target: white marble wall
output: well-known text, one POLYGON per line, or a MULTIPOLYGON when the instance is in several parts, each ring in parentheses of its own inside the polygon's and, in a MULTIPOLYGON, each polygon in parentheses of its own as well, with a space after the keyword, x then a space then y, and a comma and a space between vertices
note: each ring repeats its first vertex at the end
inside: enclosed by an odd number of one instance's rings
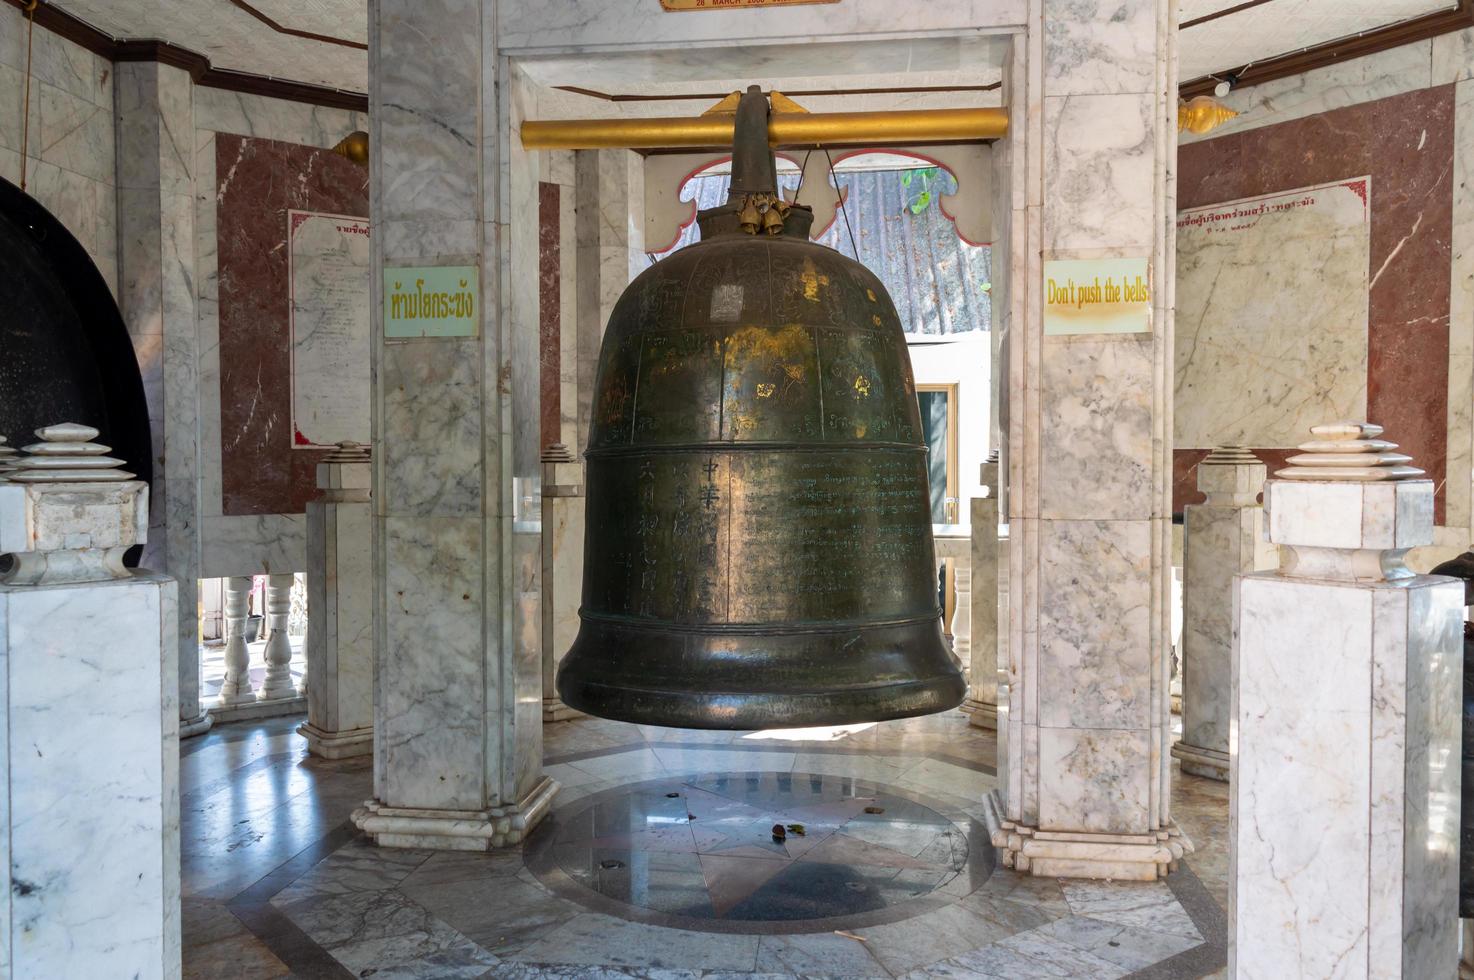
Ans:
POLYGON ((1015 43, 1005 84, 1013 114, 1005 151, 1013 188, 1007 220, 1010 306, 1004 342, 1009 357, 1008 428, 1010 594, 1007 731, 999 736, 1004 824, 994 838, 1012 865, 1035 874, 1149 879, 1166 872, 1183 850, 1169 817, 1165 761, 1170 594, 1169 543, 1171 295, 1161 284, 1154 291, 1151 333, 1045 338, 1040 309, 1041 259, 1147 256, 1157 284, 1170 283, 1174 208, 1175 18, 1171 3, 1141 0, 1112 5, 1112 29, 1102 34, 1098 4, 1076 0, 1038 0, 1030 5, 1029 34, 1015 43))
POLYGON ((0 904, 6 941, 0 943, 0 974, 16 980, 112 976, 178 978, 181 972, 178 745, 179 708, 176 701, 177 613, 174 583, 163 575, 142 573, 127 579, 77 585, 38 587, 0 586, 0 701, 7 717, 0 727, 0 754, 7 778, 0 780, 0 819, 5 824, 3 899, 0 904), (105 682, 106 696, 88 696, 105 682))
POLYGON ((373 243, 378 266, 475 265, 480 267, 480 336, 386 343, 376 321, 374 527, 376 649, 375 802, 354 817, 381 845, 480 848, 513 843, 542 815, 556 786, 541 774, 541 666, 537 624, 516 599, 536 590, 535 568, 541 556, 537 532, 515 529, 514 477, 528 437, 536 467, 537 400, 515 401, 511 384, 524 372, 537 382, 535 170, 503 121, 521 118, 518 97, 493 56, 492 10, 473 0, 382 0, 370 7, 373 243), (532 281, 530 307, 525 294, 505 278, 520 273, 532 281))
MULTIPOLYGON (((118 284, 118 217, 114 113, 114 67, 111 62, 42 28, 35 28, 31 53, 32 71, 26 190, 64 224, 85 248, 116 295, 118 284)), ((0 7, 0 177, 18 185, 20 181, 27 29, 22 12, 9 4, 0 7)))

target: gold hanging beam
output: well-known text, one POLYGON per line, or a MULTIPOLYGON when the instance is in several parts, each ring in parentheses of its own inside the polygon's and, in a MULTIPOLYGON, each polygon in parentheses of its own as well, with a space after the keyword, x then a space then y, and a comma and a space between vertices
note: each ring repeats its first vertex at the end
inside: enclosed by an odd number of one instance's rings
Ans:
MULTIPOLYGON (((1007 131, 1007 111, 1001 107, 977 108, 818 113, 781 111, 770 116, 768 132, 770 146, 780 147, 906 144, 987 140, 1003 137, 1007 131)), ((611 148, 654 149, 731 146, 734 133, 734 116, 722 112, 693 117, 627 118, 523 121, 521 131, 523 147, 530 150, 607 149, 611 148)))

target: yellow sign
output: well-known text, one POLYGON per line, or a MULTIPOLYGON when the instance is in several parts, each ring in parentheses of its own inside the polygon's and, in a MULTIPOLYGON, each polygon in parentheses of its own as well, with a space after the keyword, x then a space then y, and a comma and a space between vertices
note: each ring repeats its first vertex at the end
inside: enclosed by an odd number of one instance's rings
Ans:
POLYGON ((1149 260, 1145 257, 1126 258, 1045 260, 1044 269, 1044 331, 1046 335, 1143 333, 1151 331, 1151 280, 1149 260))
POLYGON ((479 277, 476 267, 451 267, 384 268, 384 336, 389 339, 471 337, 478 336, 479 314, 477 299, 479 277))
POLYGON ((766 7, 808 4, 836 3, 840 0, 660 0, 662 6, 666 11, 711 10, 766 7))

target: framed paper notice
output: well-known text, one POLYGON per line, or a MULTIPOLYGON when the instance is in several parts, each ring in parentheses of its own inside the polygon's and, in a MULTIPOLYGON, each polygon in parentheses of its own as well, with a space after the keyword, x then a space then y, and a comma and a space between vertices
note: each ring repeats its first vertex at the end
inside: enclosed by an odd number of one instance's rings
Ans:
POLYGON ((1145 257, 1123 258, 1046 260, 1044 264, 1043 318, 1045 335, 1146 333, 1151 331, 1151 285, 1149 260, 1145 257))
POLYGON ((290 358, 292 448, 306 449, 330 447, 341 441, 370 443, 370 329, 371 315, 369 221, 357 217, 293 210, 288 212, 290 323, 290 358))

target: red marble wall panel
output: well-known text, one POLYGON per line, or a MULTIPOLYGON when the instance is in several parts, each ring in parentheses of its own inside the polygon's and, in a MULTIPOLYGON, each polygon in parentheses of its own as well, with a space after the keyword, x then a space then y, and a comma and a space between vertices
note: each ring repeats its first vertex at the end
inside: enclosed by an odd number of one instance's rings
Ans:
POLYGON ((327 149, 219 133, 216 138, 216 182, 219 296, 222 499, 224 515, 297 514, 315 494, 315 466, 327 451, 294 449, 291 429, 290 304, 287 245, 289 208, 368 218, 368 171, 327 149))
MULTIPOLYGON (((1178 207, 1193 208, 1371 174, 1370 288, 1368 322, 1368 416, 1436 481, 1435 520, 1444 521, 1446 471, 1454 88, 1448 84, 1182 146, 1179 151, 1178 207)), ((1174 512, 1198 500, 1195 469, 1203 453, 1178 449, 1174 459, 1174 512)), ((1278 464, 1285 451, 1255 449, 1260 456, 1278 464)))
POLYGON ((539 254, 540 412, 540 439, 542 448, 561 442, 561 337, 561 242, 560 186, 549 182, 538 182, 539 254))

